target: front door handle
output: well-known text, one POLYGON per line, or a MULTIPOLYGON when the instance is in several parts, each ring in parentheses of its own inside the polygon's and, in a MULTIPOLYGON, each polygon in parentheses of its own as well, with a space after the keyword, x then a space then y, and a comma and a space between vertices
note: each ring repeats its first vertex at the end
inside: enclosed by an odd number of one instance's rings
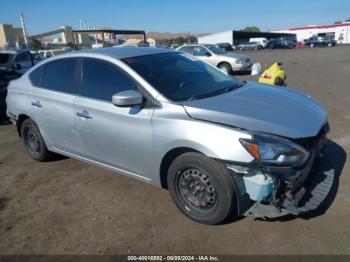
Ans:
POLYGON ((38 99, 37 101, 33 102, 35 101, 31 102, 32 107, 33 106, 39 108, 43 107, 38 99))
POLYGON ((85 110, 82 112, 77 112, 76 115, 82 118, 89 119, 91 119, 92 118, 89 113, 85 110))

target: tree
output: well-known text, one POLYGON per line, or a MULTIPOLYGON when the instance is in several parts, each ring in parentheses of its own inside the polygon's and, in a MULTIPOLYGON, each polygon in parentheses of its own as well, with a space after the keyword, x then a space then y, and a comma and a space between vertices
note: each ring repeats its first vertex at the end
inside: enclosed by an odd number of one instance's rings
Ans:
POLYGON ((260 32, 260 29, 256 26, 248 26, 243 29, 240 31, 247 32, 260 32))

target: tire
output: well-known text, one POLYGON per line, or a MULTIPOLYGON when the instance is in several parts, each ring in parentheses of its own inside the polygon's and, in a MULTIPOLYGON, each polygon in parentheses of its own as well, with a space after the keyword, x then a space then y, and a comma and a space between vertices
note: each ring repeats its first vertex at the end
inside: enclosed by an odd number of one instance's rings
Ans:
POLYGON ((232 68, 230 64, 225 62, 221 63, 218 65, 218 68, 222 70, 228 74, 230 74, 232 72, 232 68))
POLYGON ((172 198, 179 209, 188 217, 198 222, 205 224, 218 224, 222 222, 231 215, 234 209, 237 213, 236 193, 233 179, 228 171, 222 164, 199 153, 192 152, 181 155, 174 160, 171 164, 168 171, 167 178, 168 187, 172 198))
POLYGON ((332 47, 334 45, 332 43, 328 43, 328 47, 332 47))
POLYGON ((314 48, 314 44, 310 44, 310 47, 313 48, 314 48))
POLYGON ((51 154, 48 150, 42 136, 38 127, 34 121, 32 119, 28 118, 22 123, 21 130, 21 136, 26 149, 30 156, 35 160, 42 162, 49 160, 51 154))

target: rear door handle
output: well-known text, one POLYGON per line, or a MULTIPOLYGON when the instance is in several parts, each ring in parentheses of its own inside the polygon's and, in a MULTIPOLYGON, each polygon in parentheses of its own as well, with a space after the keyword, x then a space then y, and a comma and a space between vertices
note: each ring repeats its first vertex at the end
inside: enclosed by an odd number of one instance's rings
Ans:
POLYGON ((76 115, 82 118, 89 119, 91 119, 92 118, 88 112, 84 110, 83 112, 77 112, 76 115))
POLYGON ((43 107, 38 99, 37 101, 33 102, 35 101, 31 102, 32 107, 33 106, 39 108, 43 107))

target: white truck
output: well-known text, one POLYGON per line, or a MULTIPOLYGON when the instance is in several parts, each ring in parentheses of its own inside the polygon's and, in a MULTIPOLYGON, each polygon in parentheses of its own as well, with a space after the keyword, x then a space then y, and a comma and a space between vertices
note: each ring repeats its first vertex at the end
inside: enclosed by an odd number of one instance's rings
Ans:
POLYGON ((266 47, 268 43, 268 42, 267 38, 261 37, 257 37, 259 38, 251 38, 250 37, 249 42, 254 42, 259 43, 263 48, 267 48, 266 47))

